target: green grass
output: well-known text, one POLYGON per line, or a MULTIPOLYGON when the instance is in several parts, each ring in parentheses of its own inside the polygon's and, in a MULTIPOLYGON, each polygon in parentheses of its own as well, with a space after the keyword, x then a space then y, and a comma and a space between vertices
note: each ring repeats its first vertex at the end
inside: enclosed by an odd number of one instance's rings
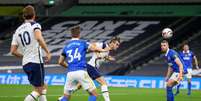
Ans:
MULTIPOLYGON (((110 92, 111 101, 166 101, 165 93, 165 89, 148 89, 130 88, 109 88, 110 92)), ((31 86, 23 85, 0 85, 0 101, 23 101, 24 97, 31 92, 31 86)), ((200 101, 201 97, 201 91, 195 90, 194 89, 191 96, 188 96, 186 95, 187 91, 185 90, 181 90, 181 93, 177 96, 175 97, 175 101, 200 101)), ((63 86, 49 86, 48 89, 48 93, 47 95, 48 101, 57 101, 57 98, 61 95, 62 95, 63 90, 63 86)), ((87 101, 88 94, 84 91, 83 90, 79 90, 79 91, 73 94, 71 101, 87 101)), ((104 101, 102 97, 103 96, 99 96, 97 101, 104 101)), ((98 89, 98 91, 101 95, 100 90, 100 89, 98 89)))

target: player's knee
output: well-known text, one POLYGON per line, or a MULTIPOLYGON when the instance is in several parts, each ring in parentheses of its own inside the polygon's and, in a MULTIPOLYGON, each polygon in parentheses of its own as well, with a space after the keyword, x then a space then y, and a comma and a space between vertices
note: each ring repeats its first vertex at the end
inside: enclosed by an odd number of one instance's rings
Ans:
POLYGON ((93 91, 88 91, 89 94, 94 96, 98 96, 98 92, 97 94, 96 90, 91 90, 93 91))

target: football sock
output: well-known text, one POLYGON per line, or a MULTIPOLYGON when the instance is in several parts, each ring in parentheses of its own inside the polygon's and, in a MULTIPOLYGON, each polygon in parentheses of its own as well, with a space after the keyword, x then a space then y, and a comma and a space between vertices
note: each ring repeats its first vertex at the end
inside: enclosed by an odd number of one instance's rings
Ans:
POLYGON ((39 97, 39 101, 47 101, 46 95, 47 91, 45 88, 42 92, 42 93, 39 97))
POLYGON ((174 97, 172 89, 172 87, 168 87, 166 88, 167 96, 167 101, 174 101, 174 97))
POLYGON ((101 89, 103 97, 105 101, 110 101, 108 89, 107 85, 103 85, 102 87, 101 85, 101 89))
POLYGON ((177 86, 175 95, 179 94, 179 91, 181 84, 178 84, 177 86))
POLYGON ((88 99, 88 101, 96 101, 96 98, 98 97, 91 95, 90 95, 88 99))
POLYGON ((31 94, 27 95, 25 99, 23 100, 26 101, 37 101, 37 99, 39 95, 39 93, 35 91, 32 91, 31 94))
POLYGON ((62 96, 60 100, 59 98, 59 101, 68 101, 68 98, 66 96, 62 96))
POLYGON ((189 83, 188 81, 188 95, 192 94, 191 93, 191 86, 192 86, 190 81, 189 83))

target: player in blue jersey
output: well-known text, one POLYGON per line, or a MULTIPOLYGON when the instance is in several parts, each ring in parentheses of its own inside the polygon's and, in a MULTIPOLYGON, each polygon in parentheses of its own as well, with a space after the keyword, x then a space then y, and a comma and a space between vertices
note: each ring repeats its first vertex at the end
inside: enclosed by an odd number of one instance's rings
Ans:
POLYGON ((80 83, 83 88, 89 92, 90 96, 88 100, 89 101, 96 101, 96 99, 98 95, 96 91, 96 88, 92 80, 89 76, 86 70, 87 63, 86 60, 86 54, 87 50, 103 52, 110 50, 110 48, 105 49, 99 48, 92 44, 89 44, 85 41, 80 39, 80 27, 78 26, 71 28, 72 39, 68 42, 64 48, 62 53, 59 58, 59 64, 64 67, 68 67, 67 79, 65 84, 64 87, 64 95, 58 99, 60 100, 58 101, 69 101, 72 93, 77 87, 77 84, 80 83))
MULTIPOLYGON (((193 61, 194 60, 196 68, 197 69, 199 69, 198 62, 196 57, 193 52, 189 50, 189 45, 188 44, 184 44, 183 47, 183 51, 179 52, 180 57, 183 59, 184 63, 187 67, 187 69, 188 73, 184 76, 188 79, 188 91, 187 95, 190 95, 191 93, 191 81, 192 75, 193 61)), ((175 95, 179 94, 179 89, 181 84, 178 84, 176 94, 175 95)))
MULTIPOLYGON (((89 75, 92 79, 97 81, 100 84, 101 88, 102 95, 105 101, 110 101, 109 93, 107 84, 104 78, 104 77, 99 70, 101 63, 105 61, 114 61, 115 59, 111 56, 109 54, 110 51, 106 51, 108 52, 93 52, 93 54, 91 58, 88 62, 87 67, 87 71, 89 75)), ((120 38, 118 37, 113 37, 108 43, 104 42, 94 42, 95 46, 99 47, 100 48, 104 48, 102 49, 109 47, 112 49, 110 50, 115 50, 119 47, 120 43, 120 38)), ((78 85, 77 89, 81 88, 81 85, 78 85)))
POLYGON ((165 53, 165 57, 168 63, 168 69, 166 77, 167 84, 166 84, 167 100, 168 101, 174 101, 174 95, 172 89, 172 88, 182 80, 183 76, 183 74, 187 72, 186 68, 183 62, 183 61, 176 51, 172 49, 169 49, 169 46, 168 41, 164 40, 161 43, 161 51, 165 53))

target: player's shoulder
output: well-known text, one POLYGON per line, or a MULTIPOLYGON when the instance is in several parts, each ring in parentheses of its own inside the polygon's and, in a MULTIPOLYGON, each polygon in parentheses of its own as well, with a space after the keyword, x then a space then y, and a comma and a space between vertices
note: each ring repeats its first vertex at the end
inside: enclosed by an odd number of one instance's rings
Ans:
POLYGON ((177 55, 179 54, 175 51, 177 50, 172 49, 169 50, 170 55, 177 55))
POLYGON ((30 22, 32 28, 35 29, 41 29, 41 25, 37 22, 33 21, 30 22))

